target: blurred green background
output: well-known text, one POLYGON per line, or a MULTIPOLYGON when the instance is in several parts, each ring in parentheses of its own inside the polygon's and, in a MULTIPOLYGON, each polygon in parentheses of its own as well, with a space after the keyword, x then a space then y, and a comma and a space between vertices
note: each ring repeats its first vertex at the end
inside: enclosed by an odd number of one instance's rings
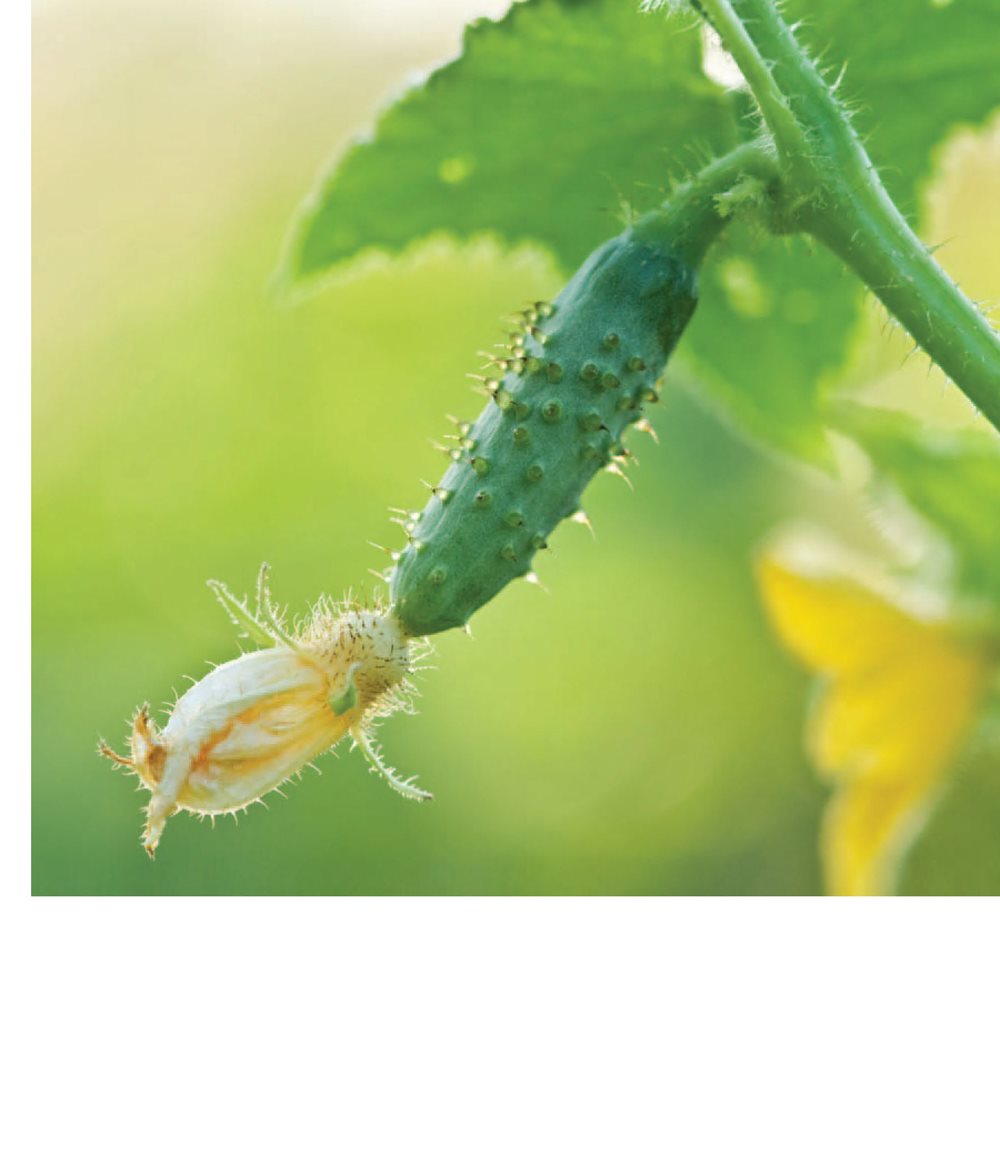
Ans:
MULTIPOLYGON (((183 815, 172 820, 155 865, 138 846, 144 797, 94 753, 98 735, 123 744, 126 716, 145 698, 159 710, 179 688, 237 649, 231 627, 202 582, 211 576, 248 591, 262 558, 272 563, 275 595, 299 612, 321 591, 370 590, 368 568, 385 566, 367 541, 396 542, 387 507, 417 505, 444 465, 428 441, 444 432, 443 414, 476 412, 464 375, 501 332, 498 318, 529 298, 554 294, 559 280, 542 256, 436 243, 392 266, 373 262, 304 305, 277 306, 267 289, 292 212, 326 159, 410 73, 455 50, 462 19, 487 8, 477 3, 346 5, 224 0, 175 3, 49 0, 35 5, 34 694, 33 887, 36 894, 809 894, 819 892, 816 834, 825 792, 809 770, 799 741, 809 682, 769 636, 748 567, 753 547, 782 519, 811 516, 859 538, 863 510, 844 489, 745 447, 684 390, 682 361, 656 422, 663 444, 636 436, 635 494, 606 474, 587 494, 597 542, 580 526, 563 527, 538 568, 549 593, 515 584, 474 620, 474 637, 440 636, 414 718, 396 717, 380 733, 388 759, 404 773, 419 773, 437 801, 420 807, 397 798, 344 749, 264 808, 210 826, 183 815)), ((997 782, 974 764, 964 770, 908 865, 904 891, 1000 893, 997 782)), ((920 370, 921 391, 947 415, 954 400, 920 370)), ((895 359, 858 357, 868 377, 895 359)))

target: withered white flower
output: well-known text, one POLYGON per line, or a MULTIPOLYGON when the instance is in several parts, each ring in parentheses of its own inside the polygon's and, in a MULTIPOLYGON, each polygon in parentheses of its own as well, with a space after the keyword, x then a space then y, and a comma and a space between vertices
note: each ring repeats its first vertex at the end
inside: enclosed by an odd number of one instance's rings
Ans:
POLYGON ((119 754, 101 742, 100 753, 135 772, 151 793, 142 842, 152 858, 169 817, 181 809, 205 816, 239 811, 280 785, 349 733, 373 770, 404 796, 424 801, 432 795, 399 778, 382 760, 370 734, 373 721, 398 709, 408 709, 413 686, 409 678, 424 642, 409 642, 391 612, 347 603, 338 606, 322 600, 294 635, 287 632, 270 598, 265 563, 258 579, 256 613, 215 580, 208 583, 237 626, 260 647, 213 669, 177 701, 162 731, 152 720, 145 705, 134 716, 128 757, 119 754))

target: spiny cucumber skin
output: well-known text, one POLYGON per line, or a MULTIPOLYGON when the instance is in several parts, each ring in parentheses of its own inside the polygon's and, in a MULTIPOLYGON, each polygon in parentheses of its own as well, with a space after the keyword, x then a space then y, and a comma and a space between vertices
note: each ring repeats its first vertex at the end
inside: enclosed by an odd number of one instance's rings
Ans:
POLYGON ((463 439, 459 459, 448 469, 411 531, 409 544, 400 554, 389 584, 394 610, 405 629, 416 637, 466 625, 472 615, 513 579, 525 575, 556 524, 579 509, 581 493, 594 474, 612 460, 626 427, 642 417, 644 401, 656 399, 652 388, 696 306, 696 274, 690 265, 656 242, 641 241, 628 231, 604 244, 588 258, 553 303, 550 317, 537 320, 545 341, 524 335, 525 361, 536 368, 498 377, 500 388, 463 439))

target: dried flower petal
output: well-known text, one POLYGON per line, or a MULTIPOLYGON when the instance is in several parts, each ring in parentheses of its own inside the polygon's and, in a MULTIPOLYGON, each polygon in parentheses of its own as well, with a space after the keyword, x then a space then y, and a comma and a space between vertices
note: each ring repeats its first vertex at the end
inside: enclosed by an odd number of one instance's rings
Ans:
POLYGON ((268 646, 217 666, 179 699, 162 731, 152 722, 147 705, 135 713, 127 758, 101 744, 101 753, 133 770, 151 792, 142 844, 153 857, 168 818, 181 809, 204 815, 234 812, 260 799, 350 733, 372 767, 402 793, 415 798, 430 797, 386 768, 366 731, 374 719, 407 704, 413 647, 390 612, 319 603, 306 627, 294 637, 284 630, 267 593, 265 566, 259 582, 257 616, 219 584, 210 585, 243 633, 268 646))

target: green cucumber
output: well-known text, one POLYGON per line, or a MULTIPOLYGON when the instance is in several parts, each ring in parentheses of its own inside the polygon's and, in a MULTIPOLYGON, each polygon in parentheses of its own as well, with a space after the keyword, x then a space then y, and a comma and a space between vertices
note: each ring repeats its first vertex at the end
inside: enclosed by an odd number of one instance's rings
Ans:
POLYGON ((509 582, 526 574, 557 523, 579 511, 581 494, 596 472, 624 454, 623 431, 642 417, 645 404, 656 400, 655 384, 696 305, 696 271, 687 253, 656 236, 645 220, 599 247, 584 263, 552 304, 538 304, 524 314, 522 330, 513 336, 497 377, 483 382, 492 399, 474 424, 461 426, 452 463, 421 513, 407 521, 408 544, 398 555, 389 585, 395 614, 410 635, 429 635, 462 625, 509 582))

